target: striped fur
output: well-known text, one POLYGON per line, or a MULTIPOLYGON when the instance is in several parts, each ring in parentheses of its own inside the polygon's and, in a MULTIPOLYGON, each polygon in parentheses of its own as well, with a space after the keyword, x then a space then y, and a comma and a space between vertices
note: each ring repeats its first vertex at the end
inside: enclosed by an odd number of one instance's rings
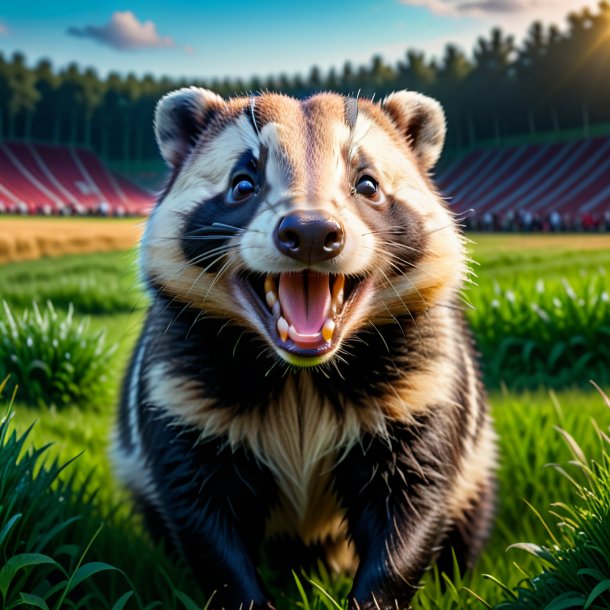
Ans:
POLYGON ((118 474, 134 492, 153 528, 187 558, 206 593, 213 593, 210 608, 273 607, 256 569, 259 549, 276 541, 299 541, 282 566, 302 564, 314 550, 334 569, 356 572, 349 608, 407 608, 422 574, 437 556, 442 565, 452 565, 450 543, 470 566, 488 535, 493 511, 495 440, 471 339, 458 304, 458 294, 467 273, 463 239, 428 175, 442 148, 445 126, 439 104, 409 91, 394 94, 381 104, 323 93, 303 102, 274 94, 224 101, 209 92, 190 88, 163 98, 156 113, 156 130, 162 154, 174 170, 169 184, 150 218, 141 245, 141 269, 154 301, 126 378, 114 444, 118 474), (264 277, 303 272, 303 268, 346 281, 346 296, 331 340, 314 353, 278 336, 273 316, 257 293, 264 277), (340 222, 346 239, 334 257, 306 264, 284 254, 277 246, 278 223, 293 211, 323 213, 340 222), (232 200, 231 186, 246 174, 257 190, 240 204, 232 200), (379 186, 376 200, 361 196, 355 186, 362 175, 372 176, 379 186))

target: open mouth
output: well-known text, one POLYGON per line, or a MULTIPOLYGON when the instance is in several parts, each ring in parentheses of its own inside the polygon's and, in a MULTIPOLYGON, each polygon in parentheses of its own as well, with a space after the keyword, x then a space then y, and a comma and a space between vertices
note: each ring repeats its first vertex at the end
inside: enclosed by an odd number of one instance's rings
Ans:
POLYGON ((354 306, 365 285, 365 280, 350 277, 340 274, 330 274, 309 270, 296 272, 284 272, 263 277, 252 275, 242 276, 242 285, 248 288, 257 312, 270 335, 281 349, 301 358, 318 360, 323 355, 333 351, 339 342, 343 323, 354 306))

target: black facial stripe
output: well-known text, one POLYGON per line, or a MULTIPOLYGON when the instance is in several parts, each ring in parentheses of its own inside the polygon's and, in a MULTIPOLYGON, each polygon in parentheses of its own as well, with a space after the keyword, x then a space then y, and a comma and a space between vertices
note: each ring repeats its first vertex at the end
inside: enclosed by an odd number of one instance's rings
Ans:
POLYGON ((425 232, 425 227, 420 215, 411 210, 408 205, 390 197, 385 209, 380 209, 370 204, 362 202, 358 212, 374 234, 375 241, 378 245, 376 250, 380 258, 386 261, 388 277, 399 276, 410 272, 426 252, 428 237, 425 232))
POLYGON ((182 250, 185 256, 189 261, 211 273, 217 273, 226 261, 226 248, 231 239, 239 235, 241 229, 246 227, 251 221, 255 214, 259 204, 258 197, 253 196, 245 202, 231 205, 226 203, 226 192, 224 191, 198 205, 186 218, 183 228, 181 240, 182 250))
POLYGON ((263 189, 245 201, 237 203, 227 203, 227 195, 234 177, 244 174, 252 176, 258 185, 262 184, 264 174, 263 157, 257 161, 251 150, 245 150, 237 159, 230 174, 229 181, 225 188, 209 199, 199 204, 187 215, 183 226, 181 239, 182 251, 188 260, 211 273, 218 272, 227 260, 226 249, 229 241, 247 227, 255 215, 264 194, 263 189))
POLYGON ((358 174, 367 170, 373 171, 373 168, 375 168, 375 164, 373 162, 366 154, 361 151, 359 151, 356 156, 355 161, 355 165, 356 175, 353 177, 356 178, 358 174))
POLYGON ((257 171, 258 167, 258 162, 252 151, 248 149, 241 153, 237 160, 234 164, 233 168, 231 172, 231 177, 237 176, 241 172, 247 173, 251 174, 257 171))
POLYGON ((257 114, 256 103, 256 97, 250 97, 250 103, 244 108, 244 113, 253 129, 258 135, 261 127, 260 118, 257 114))
POLYGON ((388 208, 389 222, 392 232, 390 241, 393 242, 387 249, 394 254, 392 271, 397 274, 411 272, 414 264, 422 258, 427 249, 428 237, 425 231, 425 227, 420 215, 415 213, 406 205, 392 199, 388 208), (403 230, 399 232, 395 231, 398 226, 403 230))

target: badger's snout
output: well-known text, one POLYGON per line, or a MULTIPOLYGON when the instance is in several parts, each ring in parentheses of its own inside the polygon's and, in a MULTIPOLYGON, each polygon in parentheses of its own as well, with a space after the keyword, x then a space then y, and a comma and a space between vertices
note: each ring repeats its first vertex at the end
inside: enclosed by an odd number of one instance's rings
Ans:
POLYGON ((339 255, 343 249, 345 239, 343 227, 338 220, 326 212, 321 210, 308 211, 302 210, 296 210, 285 216, 278 222, 274 235, 274 241, 278 249, 282 254, 308 265, 329 260, 339 255))

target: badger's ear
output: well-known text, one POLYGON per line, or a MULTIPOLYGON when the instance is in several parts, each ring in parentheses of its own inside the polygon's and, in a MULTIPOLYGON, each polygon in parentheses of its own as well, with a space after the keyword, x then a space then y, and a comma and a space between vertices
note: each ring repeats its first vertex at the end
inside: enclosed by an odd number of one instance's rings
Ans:
POLYGON ((156 107, 154 119, 154 128, 156 138, 161 154, 170 167, 175 167, 179 165, 196 141, 201 132, 216 113, 226 107, 226 102, 219 96, 213 92, 202 88, 191 87, 177 90, 166 95, 159 101, 156 107))
POLYGON ((426 171, 431 169, 435 164, 440 156, 444 143, 446 131, 445 115, 439 102, 419 93, 408 91, 399 91, 389 95, 382 103, 383 108, 403 135, 409 141, 410 145, 426 171))

